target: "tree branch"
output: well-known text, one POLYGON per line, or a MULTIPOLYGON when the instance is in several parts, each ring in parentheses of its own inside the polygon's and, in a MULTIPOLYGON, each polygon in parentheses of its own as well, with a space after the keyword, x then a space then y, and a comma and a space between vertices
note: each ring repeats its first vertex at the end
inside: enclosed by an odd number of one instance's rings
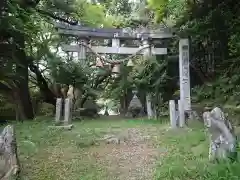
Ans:
POLYGON ((0 91, 8 92, 12 90, 11 88, 3 83, 0 82, 0 91))
POLYGON ((49 89, 47 81, 46 81, 40 71, 37 66, 33 64, 33 59, 32 57, 28 57, 29 63, 29 69, 34 73, 35 73, 37 81, 37 84, 44 98, 44 101, 47 103, 51 103, 49 104, 55 105, 56 99, 56 95, 49 89))
POLYGON ((29 80, 32 84, 37 85, 38 84, 36 80, 32 80, 31 77, 29 80))
POLYGON ((61 17, 59 17, 51 13, 40 9, 36 9, 37 12, 47 17, 49 17, 59 21, 64 22, 71 25, 76 25, 79 23, 76 21, 70 21, 61 17))
POLYGON ((39 86, 35 85, 32 85, 28 87, 31 89, 32 88, 37 88, 39 86))

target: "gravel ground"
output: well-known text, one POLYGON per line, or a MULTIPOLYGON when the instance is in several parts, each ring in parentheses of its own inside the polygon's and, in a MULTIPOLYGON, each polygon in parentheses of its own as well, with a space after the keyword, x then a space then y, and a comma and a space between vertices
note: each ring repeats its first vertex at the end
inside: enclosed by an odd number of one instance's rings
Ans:
POLYGON ((152 180, 154 173, 154 166, 157 158, 160 154, 158 150, 151 145, 151 140, 149 140, 149 136, 144 136, 141 130, 136 128, 130 128, 120 133, 124 136, 126 140, 125 142, 121 141, 121 143, 116 145, 117 144, 103 144, 96 148, 93 148, 92 151, 93 156, 96 158, 97 162, 102 164, 103 166, 107 167, 109 174, 109 179, 126 180, 152 180))

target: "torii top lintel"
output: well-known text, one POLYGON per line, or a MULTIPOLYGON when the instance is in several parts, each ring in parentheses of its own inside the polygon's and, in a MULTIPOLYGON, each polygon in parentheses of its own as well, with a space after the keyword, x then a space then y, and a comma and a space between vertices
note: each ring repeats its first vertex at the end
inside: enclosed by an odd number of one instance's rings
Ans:
POLYGON ((113 38, 134 40, 149 39, 155 40, 160 39, 172 38, 173 36, 173 32, 168 28, 162 28, 155 30, 138 29, 134 31, 126 31, 126 29, 108 28, 92 28, 84 26, 76 25, 68 25, 60 23, 56 23, 55 26, 57 29, 59 34, 60 34, 68 36, 73 36, 81 38, 82 37, 96 38, 113 39, 113 38))

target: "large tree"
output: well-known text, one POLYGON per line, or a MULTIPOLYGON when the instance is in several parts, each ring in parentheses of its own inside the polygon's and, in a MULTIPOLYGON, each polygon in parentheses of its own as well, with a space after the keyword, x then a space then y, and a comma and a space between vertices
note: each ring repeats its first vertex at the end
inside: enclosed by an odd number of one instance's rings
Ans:
MULTIPOLYGON (((55 99, 59 94, 51 88, 51 84, 56 77, 53 76, 54 72, 57 67, 63 67, 64 62, 73 68, 73 72, 61 71, 61 73, 65 73, 77 74, 74 76, 81 76, 81 70, 77 72, 74 69, 78 68, 77 64, 69 62, 68 56, 58 56, 59 44, 64 41, 69 42, 67 39, 60 38, 55 31, 53 23, 59 21, 61 21, 73 25, 83 23, 90 26, 99 26, 103 24, 107 26, 111 26, 113 19, 111 21, 107 21, 105 17, 105 11, 103 6, 89 3, 86 1, 72 1, 64 2, 60 0, 47 1, 43 0, 30 1, 26 0, 17 1, 11 0, 13 1, 3 1, 1 4, 1 26, 0 30, 1 50, 0 56, 1 60, 1 65, 0 87, 2 91, 9 95, 9 91, 13 97, 18 108, 19 119, 33 119, 34 115, 28 84, 29 84, 29 75, 31 82, 35 81, 42 95, 43 100, 48 103, 55 105, 55 99), (53 61, 59 63, 55 66, 51 66, 53 61), (32 72, 29 74, 29 70, 32 72)), ((91 88, 94 88, 101 84, 107 76, 104 73, 103 78, 97 78, 91 88)), ((75 79, 67 84, 74 83, 76 84, 76 77, 72 77, 75 79)), ((61 79, 61 83, 66 84, 66 79, 61 79)), ((86 96, 90 95, 86 92, 86 96)), ((85 83, 81 81, 82 85, 85 83)), ((54 80, 59 81, 59 79, 54 80)))

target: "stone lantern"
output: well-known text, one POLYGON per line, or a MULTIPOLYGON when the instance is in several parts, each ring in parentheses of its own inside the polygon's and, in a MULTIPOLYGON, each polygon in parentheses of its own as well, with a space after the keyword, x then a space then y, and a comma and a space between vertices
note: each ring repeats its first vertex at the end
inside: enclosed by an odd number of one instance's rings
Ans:
POLYGON ((96 67, 102 68, 103 66, 104 68, 104 65, 102 61, 98 56, 96 59, 96 67))
POLYGON ((133 67, 134 65, 133 61, 131 60, 133 59, 130 59, 127 64, 128 67, 133 67))
POLYGON ((112 73, 119 74, 120 72, 120 64, 115 64, 112 70, 112 73))

